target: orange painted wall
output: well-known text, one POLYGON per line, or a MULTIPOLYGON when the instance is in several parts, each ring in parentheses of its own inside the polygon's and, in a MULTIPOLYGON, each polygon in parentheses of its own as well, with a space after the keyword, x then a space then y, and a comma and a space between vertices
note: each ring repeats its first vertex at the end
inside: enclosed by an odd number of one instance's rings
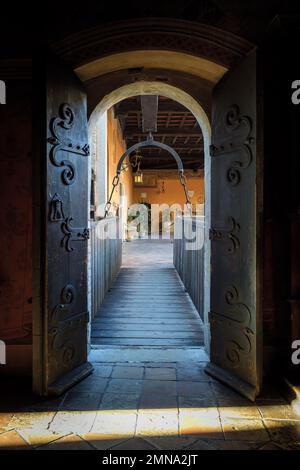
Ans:
MULTIPOLYGON (((133 203, 142 202, 141 193, 146 193, 147 195, 146 202, 153 204, 161 204, 165 203, 169 205, 178 203, 183 206, 185 202, 185 197, 183 188, 180 183, 178 178, 174 176, 157 180, 157 188, 143 187, 133 188, 133 203), (164 181, 165 192, 161 193, 162 184, 164 181)), ((187 178, 187 187, 189 191, 193 191, 194 193, 191 199, 192 204, 204 204, 204 178, 200 176, 196 178, 187 178)))
MULTIPOLYGON (((125 192, 127 198, 128 206, 133 203, 142 202, 141 193, 147 193, 147 197, 146 202, 156 204, 161 204, 165 203, 171 205, 177 203, 183 205, 185 202, 184 192, 177 176, 173 175, 167 177, 163 179, 159 178, 157 181, 157 187, 153 188, 147 187, 133 187, 132 172, 131 168, 122 172, 120 181, 123 183, 125 192), (165 182, 165 192, 163 193, 160 191, 163 181, 165 182)), ((107 130, 108 182, 108 197, 112 187, 112 181, 115 175, 118 162, 121 156, 126 151, 126 146, 122 136, 122 132, 118 120, 114 116, 113 107, 107 113, 107 130)), ((192 204, 204 204, 204 176, 197 177, 187 178, 187 186, 189 191, 193 191, 192 204)), ((112 201, 118 205, 120 201, 120 185, 115 190, 112 201)))
MULTIPOLYGON (((112 181, 116 173, 117 165, 120 158, 126 149, 125 141, 123 140, 122 133, 118 120, 114 116, 113 107, 107 113, 107 148, 108 166, 107 164, 108 172, 108 197, 112 187, 112 181)), ((127 197, 128 205, 132 203, 133 192, 132 187, 132 172, 130 167, 128 170, 121 173, 120 181, 124 186, 125 193, 127 197)), ((120 185, 115 190, 113 198, 113 203, 119 204, 120 200, 120 185)), ((124 162, 127 166, 128 161, 124 162)))

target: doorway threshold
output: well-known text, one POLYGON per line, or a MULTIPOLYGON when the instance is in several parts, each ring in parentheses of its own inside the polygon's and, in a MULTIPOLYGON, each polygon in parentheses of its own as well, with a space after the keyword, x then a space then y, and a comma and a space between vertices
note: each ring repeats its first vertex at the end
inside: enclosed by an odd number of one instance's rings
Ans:
POLYGON ((116 362, 120 363, 125 362, 149 362, 153 363, 156 362, 160 363, 165 362, 205 362, 210 361, 204 348, 205 347, 172 347, 174 348, 166 347, 117 347, 93 345, 92 344, 89 359, 92 363, 99 362, 116 362))

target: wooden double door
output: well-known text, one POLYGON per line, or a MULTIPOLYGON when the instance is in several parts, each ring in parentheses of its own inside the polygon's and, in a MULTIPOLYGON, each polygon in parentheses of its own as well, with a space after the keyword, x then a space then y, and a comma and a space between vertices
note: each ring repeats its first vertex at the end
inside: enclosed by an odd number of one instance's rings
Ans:
MULTIPOLYGON (((90 373, 92 368, 87 359, 88 354, 87 255, 89 233, 88 226, 88 162, 89 156, 86 94, 83 85, 69 68, 53 60, 48 61, 45 106, 41 111, 39 130, 40 143, 36 155, 39 170, 38 201, 38 243, 36 261, 39 274, 39 301, 34 313, 34 388, 37 393, 45 395, 59 394, 90 373)), ((213 91, 212 134, 210 157, 211 172, 211 226, 210 230, 211 250, 211 297, 209 317, 211 338, 210 361, 206 371, 253 400, 258 393, 261 382, 261 313, 260 274, 261 154, 259 148, 261 126, 257 94, 257 65, 256 54, 252 53, 226 74, 213 91)))

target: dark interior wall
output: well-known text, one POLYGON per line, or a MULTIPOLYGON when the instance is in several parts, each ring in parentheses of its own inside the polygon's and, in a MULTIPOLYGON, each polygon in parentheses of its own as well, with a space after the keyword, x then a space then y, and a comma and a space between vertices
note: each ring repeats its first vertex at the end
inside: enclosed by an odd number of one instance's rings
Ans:
MULTIPOLYGON (((292 338, 300 338, 299 323, 300 276, 299 271, 299 183, 299 120, 300 108, 291 104, 291 81, 299 78, 298 68, 299 58, 289 56, 288 52, 295 52, 299 37, 288 37, 286 31, 291 31, 294 26, 288 26, 285 32, 275 31, 264 46, 264 106, 265 110, 264 153, 264 282, 263 290, 264 340, 264 354, 266 370, 285 370, 290 368, 290 346, 292 338)), ((8 104, 0 107, 0 180, 2 227, 1 233, 0 284, 0 339, 4 339, 9 346, 9 354, 15 354, 12 364, 20 366, 23 359, 28 366, 31 361, 31 220, 31 86, 30 81, 21 83, 17 81, 7 82, 8 94, 7 98, 8 104)), ((248 20, 244 11, 230 12, 223 2, 189 2, 189 10, 183 10, 183 2, 175 2, 174 11, 170 12, 169 6, 162 15, 188 19, 215 25, 254 41, 264 34, 273 16, 273 7, 281 2, 262 2, 272 7, 266 9, 267 15, 258 15, 257 6, 251 11, 248 20), (264 19, 260 24, 259 32, 256 28, 258 16, 264 19), (209 8, 209 3, 214 3, 217 9, 209 8)), ((20 15, 20 25, 25 29, 11 28, 9 21, 4 21, 0 36, 5 42, 5 57, 30 55, 32 44, 44 40, 45 17, 35 24, 41 27, 41 36, 36 35, 31 42, 32 30, 20 15), (14 36, 8 40, 7 33, 14 36)), ((47 27, 50 41, 88 26, 89 18, 81 11, 67 7, 71 15, 60 14, 55 22, 50 15, 47 27)), ((92 8, 88 9, 95 22, 112 20, 116 12, 115 6, 111 17, 104 18, 102 10, 106 8, 106 3, 98 2, 98 16, 92 8)), ((87 84, 94 97, 89 104, 92 110, 99 97, 98 82, 94 81, 87 84)), ((157 16, 161 7, 144 6, 145 10, 141 16, 157 16)), ((125 17, 119 9, 120 19, 134 17, 133 1, 130 9, 126 8, 125 17)), ((115 75, 116 82, 121 83, 128 81, 123 72, 115 75)), ((233 2, 243 8, 247 3, 252 6, 257 2, 233 2)), ((291 2, 283 2, 288 9, 291 2)), ((175 84, 174 76, 169 79, 175 84)))
POLYGON ((31 149, 32 145, 31 136, 31 81, 7 81, 7 104, 0 106, 0 187, 1 198, 0 213, 1 222, 0 241, 1 250, 0 267, 0 339, 5 341, 7 348, 7 366, 0 368, 0 373, 17 369, 25 372, 30 369, 31 357, 32 301, 32 170, 31 149))
POLYGON ((297 36, 297 30, 292 23, 279 22, 270 33, 264 44, 264 140, 265 150, 264 173, 264 307, 264 329, 265 363, 267 370, 275 371, 277 375, 280 371, 286 376, 294 373, 291 361, 291 340, 300 338, 299 320, 300 278, 300 254, 299 250, 300 220, 300 201, 299 178, 300 171, 299 144, 300 106, 293 105, 291 99, 292 92, 291 85, 294 80, 299 79, 299 66, 293 55, 297 36))

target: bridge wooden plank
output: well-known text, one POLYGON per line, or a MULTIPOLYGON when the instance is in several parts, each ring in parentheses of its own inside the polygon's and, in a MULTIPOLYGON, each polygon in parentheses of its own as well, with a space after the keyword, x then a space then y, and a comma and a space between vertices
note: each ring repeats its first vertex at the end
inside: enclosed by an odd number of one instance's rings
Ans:
MULTIPOLYGON (((92 325, 92 344, 107 346, 143 346, 180 347, 198 347, 203 345, 203 326, 200 318, 189 296, 186 292, 173 266, 156 265, 154 260, 153 265, 122 267, 113 285, 107 293, 92 325)), ((152 253, 151 263, 156 255, 152 253)))

